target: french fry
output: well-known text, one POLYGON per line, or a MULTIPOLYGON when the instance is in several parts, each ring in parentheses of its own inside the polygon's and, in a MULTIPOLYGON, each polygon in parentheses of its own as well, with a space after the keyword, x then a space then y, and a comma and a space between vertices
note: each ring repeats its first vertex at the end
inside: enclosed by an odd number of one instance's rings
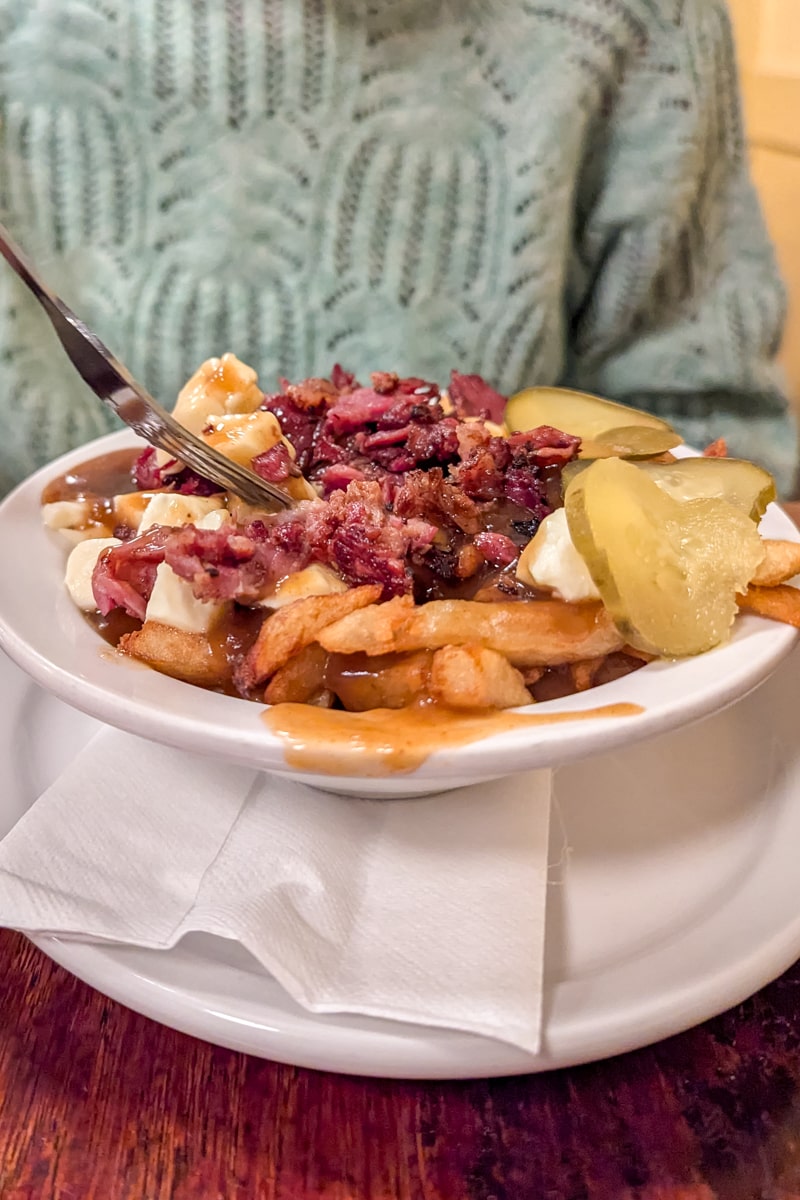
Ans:
POLYGON ((800 629, 800 589, 783 584, 773 587, 749 586, 746 593, 737 597, 739 608, 800 629))
POLYGON ((266 689, 264 699, 270 705, 281 703, 310 703, 322 696, 326 689, 325 677, 328 655, 318 643, 311 643, 288 660, 272 677, 266 689))
POLYGON ((162 673, 186 682, 210 688, 221 688, 230 682, 231 670, 223 648, 214 644, 203 634, 187 632, 159 622, 145 621, 140 630, 124 635, 117 646, 120 651, 147 664, 162 673))
POLYGON ((592 658, 619 650, 625 642, 605 608, 599 604, 568 604, 557 599, 487 604, 471 601, 432 601, 415 608, 411 602, 403 599, 363 609, 329 625, 318 634, 318 641, 331 653, 364 652, 368 655, 429 649, 473 643, 503 654, 514 667, 550 666, 592 658))
POLYGON ((520 672, 513 667, 503 655, 479 645, 470 644, 459 646, 446 646, 434 652, 430 674, 429 693, 432 699, 441 704, 457 708, 494 708, 501 709, 530 704, 532 699, 520 672))
POLYGON ((771 588, 788 581, 800 573, 800 543, 782 540, 764 539, 765 556, 750 583, 755 586, 771 588))
MULTIPOLYGON (((347 654, 365 653, 371 656, 378 656, 395 652, 399 649, 398 635, 414 618, 418 610, 410 596, 401 596, 381 604, 371 605, 361 609, 358 615, 354 613, 330 624, 319 636, 320 643, 332 653, 347 654)), ((421 649, 425 646, 415 646, 408 649, 421 649)))
POLYGON ((371 657, 361 654, 350 656, 331 656, 327 674, 329 685, 347 711, 363 711, 376 708, 398 709, 414 703, 421 696, 427 695, 433 655, 428 651, 420 651, 412 654, 371 657))
POLYGON ((316 640, 319 633, 328 625, 339 620, 357 609, 373 603, 380 594, 380 587, 366 584, 343 593, 320 596, 310 596, 296 601, 279 610, 265 620, 255 642, 237 672, 236 681, 243 689, 250 690, 271 677, 295 655, 316 640))

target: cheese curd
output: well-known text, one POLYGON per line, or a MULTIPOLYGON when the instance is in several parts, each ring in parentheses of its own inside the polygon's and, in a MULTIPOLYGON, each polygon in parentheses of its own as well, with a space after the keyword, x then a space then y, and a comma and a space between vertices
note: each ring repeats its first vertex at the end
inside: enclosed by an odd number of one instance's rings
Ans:
POLYGON ((600 594, 583 559, 573 544, 568 527, 565 509, 561 508, 553 512, 543 520, 534 537, 524 550, 518 562, 516 573, 520 581, 535 587, 551 591, 565 601, 574 603, 600 599, 600 594))
POLYGON ((138 533, 143 533, 148 529, 156 525, 174 527, 192 524, 200 526, 200 522, 212 512, 224 508, 225 502, 224 495, 203 496, 185 495, 178 493, 160 492, 153 495, 145 507, 138 525, 138 533))
POLYGON ((112 535, 112 528, 108 525, 93 520, 89 503, 82 500, 64 500, 50 502, 42 506, 42 516, 45 527, 59 534, 62 539, 73 545, 85 540, 106 538, 112 535))
MULTIPOLYGON (((280 443, 284 446, 293 461, 296 456, 294 448, 284 436, 277 418, 265 409, 247 414, 231 414, 212 419, 201 435, 205 442, 233 461, 251 470, 253 460, 280 443)), ((280 485, 295 499, 316 499, 316 490, 300 475, 283 480, 280 485)))
POLYGON ((226 508, 220 507, 210 512, 205 516, 195 522, 197 528, 216 530, 220 529, 223 525, 231 519, 231 514, 226 508))
POLYGON ((207 633, 219 619, 225 609, 225 605, 198 600, 192 593, 191 585, 179 576, 164 562, 157 567, 155 582, 147 605, 145 617, 146 622, 155 622, 190 633, 207 633))
POLYGON ((228 458, 246 467, 250 467, 252 460, 284 440, 279 422, 273 414, 264 410, 246 414, 232 414, 215 418, 209 421, 202 433, 203 440, 228 458))
POLYGON ((85 501, 59 500, 42 505, 42 517, 44 525, 51 530, 77 530, 87 523, 89 516, 89 504, 85 501))
POLYGON ((213 418, 232 413, 251 413, 258 409, 263 400, 263 394, 257 384, 257 374, 252 368, 243 363, 230 352, 220 357, 212 357, 205 361, 183 387, 178 396, 173 415, 184 427, 199 436, 213 418))
POLYGON ((92 576, 98 560, 104 550, 121 545, 121 540, 114 538, 96 538, 82 541, 73 548, 67 560, 65 575, 65 585, 74 603, 84 612, 98 611, 92 588, 92 576))
POLYGON ((122 525, 134 530, 138 530, 145 511, 153 497, 159 493, 155 491, 138 491, 115 495, 113 499, 115 521, 117 525, 122 525))
POLYGON ((342 593, 348 590, 348 585, 330 569, 320 564, 313 564, 306 568, 289 575, 278 583, 273 593, 261 601, 263 606, 275 609, 283 607, 299 599, 311 596, 322 596, 342 593))
MULTIPOLYGON (((146 609, 145 620, 159 623, 190 633, 207 634, 218 621, 228 606, 226 603, 217 603, 198 600, 193 594, 191 584, 177 575, 165 562, 157 567, 155 582, 146 609)), ((194 523, 198 529, 218 529, 230 518, 228 513, 221 505, 203 515, 169 523, 180 525, 194 523)), ((219 499, 194 497, 173 496, 167 498, 185 500, 219 499)))

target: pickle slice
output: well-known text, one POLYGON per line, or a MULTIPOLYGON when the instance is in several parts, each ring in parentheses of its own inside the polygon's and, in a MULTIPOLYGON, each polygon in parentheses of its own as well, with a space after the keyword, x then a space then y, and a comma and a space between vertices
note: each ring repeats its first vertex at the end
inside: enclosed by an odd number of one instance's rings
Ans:
MULTIPOLYGON (((708 458, 696 457, 681 459, 671 463, 653 462, 635 462, 637 469, 645 473, 664 491, 678 500, 716 498, 725 500, 757 522, 763 515, 769 503, 776 499, 775 481, 767 471, 748 461, 725 458, 708 458)), ((565 465, 562 476, 564 487, 591 465, 591 460, 577 460, 565 465)))
POLYGON ((546 424, 578 437, 587 444, 580 453, 594 457, 616 455, 621 457, 658 455, 679 445, 682 439, 668 423, 648 413, 585 393, 554 387, 535 387, 515 394, 506 405, 504 421, 512 432, 526 431, 546 424))
POLYGON ((736 593, 744 591, 764 556, 763 544, 750 517, 725 500, 714 498, 676 500, 637 466, 618 458, 597 461, 572 479, 565 496, 565 507, 571 536, 618 628, 632 646, 662 657, 675 658, 702 653, 727 639, 737 611, 736 593))

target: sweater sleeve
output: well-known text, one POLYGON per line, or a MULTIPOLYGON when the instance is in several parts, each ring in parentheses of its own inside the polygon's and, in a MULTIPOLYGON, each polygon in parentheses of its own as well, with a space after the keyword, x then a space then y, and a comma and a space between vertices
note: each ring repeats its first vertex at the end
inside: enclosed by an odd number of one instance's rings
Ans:
POLYGON ((735 55, 728 14, 719 0, 687 0, 680 19, 655 23, 648 44, 620 86, 604 135, 598 138, 579 187, 568 302, 569 346, 565 383, 646 408, 672 421, 690 444, 701 446, 723 435, 732 453, 755 459, 772 470, 782 495, 794 492, 798 434, 775 361, 785 318, 785 295, 748 168, 742 126, 735 55))

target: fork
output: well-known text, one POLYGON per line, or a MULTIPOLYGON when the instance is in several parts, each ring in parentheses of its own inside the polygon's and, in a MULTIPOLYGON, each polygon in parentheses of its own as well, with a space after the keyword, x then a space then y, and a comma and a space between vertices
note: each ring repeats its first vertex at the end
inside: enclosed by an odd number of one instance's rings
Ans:
POLYGON ((148 443, 166 452, 200 474, 254 506, 272 508, 276 504, 284 508, 292 507, 295 502, 285 491, 229 459, 183 427, 142 388, 99 339, 43 281, 4 227, 0 223, 0 252, 44 309, 72 365, 98 398, 148 443))

